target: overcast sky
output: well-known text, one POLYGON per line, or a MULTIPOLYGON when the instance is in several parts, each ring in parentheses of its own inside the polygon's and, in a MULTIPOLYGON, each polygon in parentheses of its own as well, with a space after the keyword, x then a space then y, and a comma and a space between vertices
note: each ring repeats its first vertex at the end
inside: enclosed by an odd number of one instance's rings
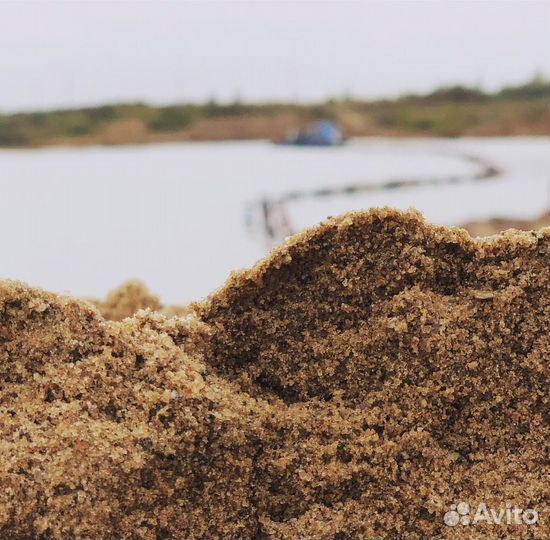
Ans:
POLYGON ((437 86, 457 83, 477 84, 489 89, 525 80, 536 72, 550 74, 550 0, 455 0, 394 0, 354 2, 258 2, 111 1, 66 2, 42 0, 38 2, 0 2, 0 111, 8 111, 139 100, 162 104, 177 101, 231 100, 238 96, 244 100, 317 100, 346 93, 359 97, 392 96, 407 91, 426 92, 437 86))

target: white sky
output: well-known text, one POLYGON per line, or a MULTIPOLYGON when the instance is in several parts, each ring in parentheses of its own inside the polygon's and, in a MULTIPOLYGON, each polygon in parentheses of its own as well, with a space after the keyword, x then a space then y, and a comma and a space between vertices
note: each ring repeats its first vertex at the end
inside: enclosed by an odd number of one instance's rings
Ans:
POLYGON ((109 1, 67 2, 42 0, 38 2, 0 1, 0 111, 73 106, 134 100, 162 103, 178 101, 231 100, 237 96, 244 100, 317 100, 345 93, 368 98, 394 95, 407 91, 428 91, 438 85, 459 83, 478 84, 488 89, 524 80, 538 71, 550 75, 550 0, 434 0, 394 0, 351 2, 261 2, 109 1))

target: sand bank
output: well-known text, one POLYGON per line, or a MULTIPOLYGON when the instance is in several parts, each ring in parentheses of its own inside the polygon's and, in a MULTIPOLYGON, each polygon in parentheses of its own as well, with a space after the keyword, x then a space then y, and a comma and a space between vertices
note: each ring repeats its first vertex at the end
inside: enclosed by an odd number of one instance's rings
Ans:
MULTIPOLYGON (((547 538, 550 532, 549 395, 548 333, 550 329, 548 262, 550 248, 549 231, 508 233, 485 240, 474 240, 463 230, 429 226, 418 213, 375 210, 342 216, 295 236, 250 270, 239 272, 205 301, 187 307, 180 317, 147 310, 120 321, 108 321, 92 304, 6 281, 0 284, 0 537, 5 538, 218 538, 271 539, 404 538, 506 539, 547 538), (483 524, 449 527, 443 520, 451 505, 463 501, 499 509, 508 502, 540 512, 537 524, 483 524)), ((120 290, 99 307, 113 320, 156 300, 136 287, 130 295, 138 301, 133 306, 120 290)))

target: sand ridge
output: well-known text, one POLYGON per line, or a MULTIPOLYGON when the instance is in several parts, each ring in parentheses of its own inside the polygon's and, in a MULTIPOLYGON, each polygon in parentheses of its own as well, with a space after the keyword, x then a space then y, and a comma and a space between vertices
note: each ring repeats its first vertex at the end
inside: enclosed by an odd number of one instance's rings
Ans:
MULTIPOLYGON (((549 397, 549 231, 505 233, 485 240, 471 238, 464 230, 429 226, 419 213, 381 209, 342 216, 295 236, 251 269, 235 273, 222 288, 174 317, 147 310, 120 321, 107 319, 90 303, 48 293, 12 281, 0 284, 0 480, 0 538, 117 538, 428 539, 547 538, 550 532, 549 397), (509 501, 540 512, 538 525, 445 526, 442 515, 459 500, 499 507, 509 501)), ((113 319, 126 315, 115 306, 134 306, 114 295, 105 314, 113 319)), ((137 288, 128 293, 155 307, 157 303, 137 288)))

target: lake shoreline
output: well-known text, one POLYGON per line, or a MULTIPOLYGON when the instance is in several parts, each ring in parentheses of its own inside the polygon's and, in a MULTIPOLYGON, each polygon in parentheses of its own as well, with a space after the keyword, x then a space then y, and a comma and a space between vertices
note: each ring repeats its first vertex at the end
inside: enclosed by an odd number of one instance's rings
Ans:
POLYGON ((369 101, 351 98, 332 99, 322 103, 217 103, 213 101, 201 104, 188 103, 160 106, 138 103, 121 103, 71 109, 0 114, 0 148, 25 148, 139 145, 169 142, 193 142, 265 140, 280 141, 295 131, 307 129, 314 122, 326 119, 336 122, 346 137, 429 138, 540 136, 548 135, 550 124, 548 105, 549 82, 536 79, 523 85, 504 88, 498 92, 486 93, 476 88, 458 87, 443 88, 426 95, 408 95, 389 100, 369 101))
MULTIPOLYGON (((188 145, 238 143, 272 144, 276 146, 276 141, 267 137, 247 138, 219 138, 205 139, 185 137, 177 138, 152 138, 146 141, 133 141, 105 142, 99 137, 97 138, 87 138, 83 140, 73 138, 59 139, 47 144, 41 144, 18 146, 0 146, 0 153, 16 151, 20 152, 42 150, 67 150, 134 148, 170 145, 188 145)), ((413 135, 396 133, 387 135, 374 134, 370 135, 359 135, 349 138, 347 142, 376 141, 412 142, 416 141, 445 140, 451 141, 470 140, 515 139, 548 139, 548 133, 527 133, 500 135, 496 134, 480 135, 472 135, 468 134, 444 137, 428 134, 413 135)), ((347 145, 342 145, 335 147, 323 147, 324 150, 339 150, 347 145)), ((307 149, 314 149, 317 147, 305 147, 286 145, 287 148, 307 149)))
MULTIPOLYGON (((139 127, 133 134, 125 136, 114 135, 110 130, 93 135, 55 138, 49 141, 30 144, 9 146, 0 146, 0 149, 80 148, 92 147, 144 146, 152 144, 175 143, 234 142, 249 142, 258 141, 275 142, 283 138, 285 132, 276 126, 265 125, 265 129, 260 132, 246 125, 245 120, 240 127, 234 127, 229 133, 218 130, 216 124, 198 125, 197 129, 183 130, 166 133, 160 133, 150 132, 139 127)), ((541 137, 549 135, 545 125, 542 129, 538 126, 527 129, 522 126, 498 131, 484 131, 480 133, 475 130, 467 130, 461 134, 443 136, 428 132, 419 131, 415 132, 403 130, 389 130, 373 132, 363 131, 354 132, 350 137, 356 139, 374 139, 378 138, 397 139, 422 139, 441 138, 454 139, 469 138, 524 137, 541 137)))

